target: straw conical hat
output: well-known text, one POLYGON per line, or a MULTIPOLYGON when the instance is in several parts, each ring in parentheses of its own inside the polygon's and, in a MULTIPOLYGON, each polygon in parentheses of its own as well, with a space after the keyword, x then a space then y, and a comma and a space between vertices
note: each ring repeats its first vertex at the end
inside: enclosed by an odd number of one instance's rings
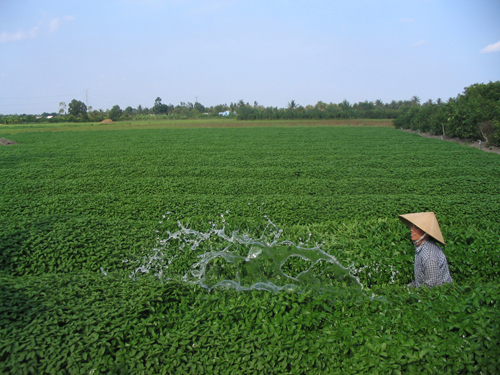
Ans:
POLYGON ((414 213, 399 215, 400 220, 406 225, 411 228, 412 224, 416 226, 425 232, 432 237, 437 241, 444 245, 445 243, 437 220, 434 212, 423 212, 421 213, 414 213))

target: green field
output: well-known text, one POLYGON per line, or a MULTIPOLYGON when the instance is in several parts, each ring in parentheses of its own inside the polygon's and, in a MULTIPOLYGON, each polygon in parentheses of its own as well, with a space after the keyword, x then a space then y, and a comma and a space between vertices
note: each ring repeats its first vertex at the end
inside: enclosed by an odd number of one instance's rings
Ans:
POLYGON ((455 144, 409 134, 380 123, 378 127, 316 122, 245 123, 212 121, 206 127, 200 122, 122 124, 0 127, 0 135, 19 144, 0 147, 0 335, 0 373, 148 374, 165 373, 303 374, 346 373, 499 373, 500 361, 500 156, 455 144), (406 227, 398 221, 397 214, 434 210, 442 228, 454 284, 431 289, 408 290, 406 286, 412 279, 414 250, 406 227), (296 286, 285 287, 282 273, 295 277, 313 265, 298 253, 321 250, 337 259, 348 272, 324 256, 296 286), (192 274, 193 266, 213 253, 225 253, 208 261, 201 279, 192 274), (252 282, 269 280, 279 287, 276 292, 252 288, 252 282), (230 279, 243 288, 205 286, 230 279), (281 254, 292 254, 277 270, 276 260, 281 254), (227 253, 252 260, 228 262, 227 253))
POLYGON ((393 127, 393 120, 377 119, 307 120, 278 120, 240 121, 235 118, 214 118, 183 120, 157 119, 152 117, 152 120, 139 120, 123 121, 111 124, 91 123, 49 123, 51 122, 28 124, 20 124, 0 125, 0 134, 15 134, 27 132, 54 131, 80 131, 142 129, 181 129, 204 128, 213 128, 278 127, 343 127, 347 126, 352 127, 393 127))

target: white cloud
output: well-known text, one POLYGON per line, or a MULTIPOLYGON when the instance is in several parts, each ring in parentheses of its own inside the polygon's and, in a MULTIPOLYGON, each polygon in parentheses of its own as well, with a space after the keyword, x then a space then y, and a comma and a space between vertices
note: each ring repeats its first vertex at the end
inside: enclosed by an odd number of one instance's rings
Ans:
POLYGON ((6 32, 2 32, 0 35, 0 43, 5 43, 19 41, 27 39, 31 39, 35 38, 38 34, 40 30, 40 26, 35 26, 35 27, 28 31, 27 32, 20 30, 16 32, 12 33, 6 32))
POLYGON ((417 42, 412 45, 413 47, 417 47, 423 45, 427 43, 423 38, 422 40, 421 40, 417 42))
POLYGON ((49 22, 49 32, 52 33, 56 32, 63 24, 64 23, 69 22, 75 19, 73 16, 65 16, 62 18, 56 17, 49 22))
POLYGON ((483 53, 498 52, 500 52, 500 41, 497 42, 492 44, 491 44, 484 48, 479 52, 483 53))
POLYGON ((16 42, 28 39, 32 39, 36 38, 43 29, 48 29, 49 32, 52 33, 56 32, 64 23, 69 22, 75 19, 73 16, 65 16, 61 18, 57 17, 52 19, 48 24, 41 23, 28 31, 24 31, 20 30, 16 32, 4 32, 0 33, 0 43, 16 42))
POLYGON ((49 24, 49 32, 52 33, 56 32, 62 24, 62 20, 58 17, 55 17, 57 18, 52 19, 49 24))

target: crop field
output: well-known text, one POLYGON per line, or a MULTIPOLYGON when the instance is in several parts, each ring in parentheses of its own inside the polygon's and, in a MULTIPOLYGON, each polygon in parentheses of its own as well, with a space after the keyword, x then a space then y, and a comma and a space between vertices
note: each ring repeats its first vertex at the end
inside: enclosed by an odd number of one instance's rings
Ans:
POLYGON ((245 127, 218 126, 213 124, 157 128, 154 124, 46 128, 0 127, 0 136, 19 143, 0 148, 0 373, 27 374, 213 374, 500 373, 500 156, 387 127, 335 126, 320 123, 282 124, 274 126, 248 122, 245 127), (397 219, 399 214, 434 210, 440 223, 454 284, 433 288, 407 289, 413 277, 414 250, 407 228, 397 219))
POLYGON ((359 127, 393 127, 393 120, 377 119, 353 119, 311 120, 271 120, 239 121, 234 118, 214 118, 183 120, 159 119, 153 118, 150 120, 138 120, 122 121, 115 123, 108 124, 96 123, 53 123, 47 122, 43 123, 8 125, 0 125, 0 134, 14 134, 27 132, 54 131, 80 131, 140 129, 176 129, 180 128, 184 129, 195 128, 211 128, 278 127, 359 127))

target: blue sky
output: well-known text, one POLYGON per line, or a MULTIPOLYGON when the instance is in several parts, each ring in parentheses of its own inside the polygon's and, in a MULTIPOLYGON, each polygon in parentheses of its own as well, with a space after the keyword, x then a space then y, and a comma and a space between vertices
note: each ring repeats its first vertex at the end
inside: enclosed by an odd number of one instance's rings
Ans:
POLYGON ((61 101, 82 100, 95 109, 109 109, 114 105, 151 107, 158 95, 166 105, 198 101, 206 106, 240 101, 282 107, 292 100, 304 106, 318 101, 340 103, 346 98, 349 102, 407 100, 416 94, 422 101, 453 98, 471 84, 500 80, 500 0, 353 0, 349 1, 293 0, 123 0, 119 1, 15 0, 0 0, 0 114, 57 112, 61 101))

